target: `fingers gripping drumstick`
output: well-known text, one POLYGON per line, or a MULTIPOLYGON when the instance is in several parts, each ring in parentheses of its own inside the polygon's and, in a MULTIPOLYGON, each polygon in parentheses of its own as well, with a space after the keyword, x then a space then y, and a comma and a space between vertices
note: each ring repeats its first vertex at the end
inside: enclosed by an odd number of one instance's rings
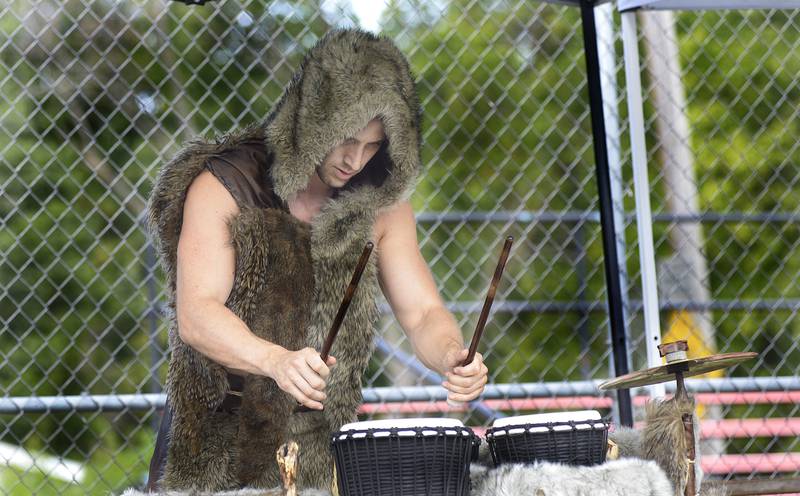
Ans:
MULTIPOLYGON (((334 341, 358 286, 359 281, 368 261, 374 245, 370 240, 365 246, 359 259, 351 280, 348 286, 344 297, 341 303, 322 348, 320 356, 323 362, 327 362, 328 357, 334 341)), ((308 412, 314 410, 302 405, 298 405, 294 411, 295 413, 302 412, 308 412)))
MULTIPOLYGON (((467 357, 460 366, 466 366, 472 363, 488 317, 496 292, 497 288, 508 258, 513 241, 513 236, 508 236, 505 241, 500 258, 490 285, 475 331, 472 338, 467 357)), ((457 407, 462 406, 464 402, 454 401, 448 399, 447 402, 450 406, 457 407)))

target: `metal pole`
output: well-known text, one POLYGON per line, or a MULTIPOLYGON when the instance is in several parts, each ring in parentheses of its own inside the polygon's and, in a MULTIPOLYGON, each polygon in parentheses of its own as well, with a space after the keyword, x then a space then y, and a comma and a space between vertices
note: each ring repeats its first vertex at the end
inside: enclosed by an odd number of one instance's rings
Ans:
MULTIPOLYGON (((597 24, 599 64, 601 76, 601 86, 604 105, 604 119, 608 149, 608 157, 611 187, 611 195, 614 208, 614 219, 616 234, 617 253, 620 258, 619 271, 623 308, 623 315, 628 321, 630 309, 628 303, 628 276, 625 262, 626 254, 625 225, 625 210, 624 206, 622 160, 621 155, 621 131, 619 123, 619 112, 617 103, 619 98, 619 90, 616 77, 616 64, 617 58, 614 49, 614 25, 613 18, 614 4, 609 2, 595 8, 597 24)), ((629 364, 631 358, 629 352, 628 356, 629 364)))
MULTIPOLYGON (((654 250, 652 228, 652 215, 649 194, 650 190, 647 169, 647 159, 644 124, 636 18, 636 12, 623 12, 621 17, 629 117, 636 212, 644 312, 647 357, 648 367, 654 367, 662 364, 658 348, 661 343, 661 336, 654 250)), ((660 397, 664 395, 664 384, 650 386, 651 397, 660 397)))
MULTIPOLYGON (((51 414, 55 412, 96 412, 147 411, 163 409, 167 395, 163 394, 136 394, 0 397, 0 415, 41 414, 51 414)), ((721 379, 685 379, 686 388, 694 394, 708 393, 717 402, 724 404, 799 404, 798 395, 800 391, 800 377, 792 376, 774 377, 732 377, 721 379), (732 393, 741 399, 720 398, 719 393, 732 393), (746 393, 756 393, 750 398, 746 393)), ((541 382, 529 383, 488 384, 480 401, 523 399, 521 400, 565 398, 571 406, 584 400, 593 405, 604 402, 605 398, 597 396, 600 380, 586 381, 541 382)), ((422 401, 446 401, 447 391, 439 385, 433 386, 384 387, 362 388, 364 403, 422 401)), ((667 384, 667 391, 675 391, 675 385, 667 384)))
MULTIPOLYGON (((580 4, 588 84, 599 199, 604 256, 604 263, 608 297, 609 314, 615 370, 617 376, 629 373, 627 353, 627 342, 616 240, 614 218, 614 210, 611 192, 605 129, 599 61, 593 2, 586 0, 581 0, 580 4)), ((633 426, 633 415, 630 391, 626 389, 617 390, 620 421, 623 426, 633 426)))
MULTIPOLYGON (((587 262, 583 223, 578 223, 575 230, 574 241, 576 253, 576 273, 578 280, 578 287, 577 294, 578 302, 582 304, 586 302, 587 298, 587 262)), ((581 371, 583 380, 591 380, 591 375, 590 350, 589 327, 588 322, 590 317, 590 313, 586 307, 582 306, 579 312, 578 334, 581 345, 581 371)))
MULTIPOLYGON (((615 33, 613 18, 614 4, 611 2, 595 7, 599 62, 602 96, 604 103, 604 118, 611 186, 611 196, 614 207, 614 221, 617 252, 620 259, 619 270, 624 322, 629 323, 630 309, 628 298, 628 278, 626 266, 625 218, 621 148, 621 131, 619 125, 619 111, 617 103, 619 94, 616 73, 616 65, 617 57, 614 49, 615 33)), ((615 423, 621 423, 616 404, 611 413, 615 423)), ((609 377, 614 374, 613 353, 608 363, 609 377)), ((631 364, 631 354, 628 348, 627 359, 631 364)), ((609 342, 612 340, 609 332, 609 342)))

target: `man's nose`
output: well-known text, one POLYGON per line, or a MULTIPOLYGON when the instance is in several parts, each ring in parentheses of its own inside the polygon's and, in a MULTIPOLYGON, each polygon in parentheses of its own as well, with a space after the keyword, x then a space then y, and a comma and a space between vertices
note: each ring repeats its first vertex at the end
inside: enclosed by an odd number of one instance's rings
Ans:
POLYGON ((364 154, 364 147, 361 145, 353 145, 348 148, 348 151, 345 157, 345 162, 351 169, 358 170, 363 166, 362 161, 364 154))

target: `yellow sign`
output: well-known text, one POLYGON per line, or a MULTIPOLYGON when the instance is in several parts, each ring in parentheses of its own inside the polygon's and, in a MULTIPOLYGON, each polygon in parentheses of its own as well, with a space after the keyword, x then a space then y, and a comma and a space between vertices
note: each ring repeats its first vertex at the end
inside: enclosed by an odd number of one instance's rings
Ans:
MULTIPOLYGON (((701 330, 696 326, 694 313, 684 310, 677 310, 670 313, 666 334, 662 338, 662 342, 672 342, 680 340, 686 340, 688 345, 688 358, 697 358, 714 354, 716 351, 715 347, 711 346, 703 340, 701 330)), ((723 377, 723 371, 721 369, 697 376, 699 378, 718 378, 723 377)), ((697 414, 700 418, 704 417, 705 409, 703 405, 698 404, 697 409, 697 414)))

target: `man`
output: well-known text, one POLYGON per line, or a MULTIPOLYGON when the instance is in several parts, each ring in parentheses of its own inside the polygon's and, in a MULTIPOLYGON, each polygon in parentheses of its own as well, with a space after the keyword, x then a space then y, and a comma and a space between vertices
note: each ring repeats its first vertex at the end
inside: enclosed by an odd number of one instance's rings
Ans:
POLYGON ((148 206, 150 230, 156 240, 169 285, 171 359, 167 380, 168 403, 151 466, 150 488, 198 490, 220 490, 241 487, 272 487, 280 484, 274 454, 277 447, 291 439, 300 444, 299 487, 330 488, 333 464, 329 449, 330 433, 353 419, 361 400, 361 378, 371 353, 377 316, 376 295, 381 288, 421 361, 444 376, 449 399, 466 402, 480 395, 488 377, 480 355, 468 366, 459 366, 466 356, 462 336, 452 315, 445 308, 417 245, 414 215, 406 199, 419 171, 420 111, 408 63, 391 41, 355 29, 330 32, 309 53, 275 109, 265 121, 210 143, 192 142, 159 172, 148 206), (371 239, 376 246, 326 364, 318 353, 364 245, 371 239), (291 414, 298 402, 315 411, 291 414))

